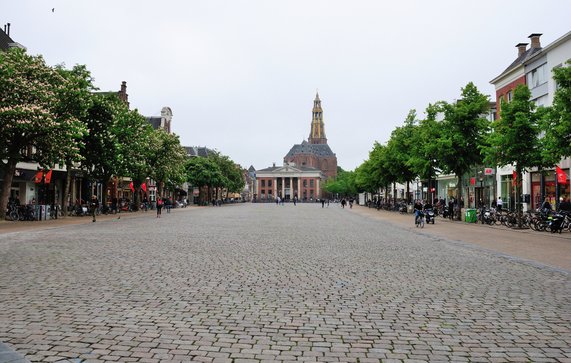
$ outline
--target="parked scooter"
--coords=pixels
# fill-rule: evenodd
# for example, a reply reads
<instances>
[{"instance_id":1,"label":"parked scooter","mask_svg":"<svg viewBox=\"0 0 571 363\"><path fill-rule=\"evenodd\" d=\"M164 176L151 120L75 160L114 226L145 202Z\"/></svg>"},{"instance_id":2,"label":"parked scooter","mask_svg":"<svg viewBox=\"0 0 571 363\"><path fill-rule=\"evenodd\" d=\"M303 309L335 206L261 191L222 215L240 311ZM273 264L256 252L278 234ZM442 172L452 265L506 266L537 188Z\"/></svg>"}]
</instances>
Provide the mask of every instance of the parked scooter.
<instances>
[{"instance_id":1,"label":"parked scooter","mask_svg":"<svg viewBox=\"0 0 571 363\"><path fill-rule=\"evenodd\" d=\"M431 209L425 209L425 211L424 211L426 223L428 224L432 223L433 225L435 222L435 215L434 210L430 208Z\"/></svg>"},{"instance_id":2,"label":"parked scooter","mask_svg":"<svg viewBox=\"0 0 571 363\"><path fill-rule=\"evenodd\" d=\"M565 219L565 215L561 213L552 213L548 218L547 223L547 227L551 232L552 233L557 233L555 232L561 233L563 228L563 223Z\"/></svg>"},{"instance_id":3,"label":"parked scooter","mask_svg":"<svg viewBox=\"0 0 571 363\"><path fill-rule=\"evenodd\" d=\"M492 225L496 223L495 212L495 210L489 209L485 209L483 214L483 218L482 223L489 224L487 225Z\"/></svg>"}]
</instances>

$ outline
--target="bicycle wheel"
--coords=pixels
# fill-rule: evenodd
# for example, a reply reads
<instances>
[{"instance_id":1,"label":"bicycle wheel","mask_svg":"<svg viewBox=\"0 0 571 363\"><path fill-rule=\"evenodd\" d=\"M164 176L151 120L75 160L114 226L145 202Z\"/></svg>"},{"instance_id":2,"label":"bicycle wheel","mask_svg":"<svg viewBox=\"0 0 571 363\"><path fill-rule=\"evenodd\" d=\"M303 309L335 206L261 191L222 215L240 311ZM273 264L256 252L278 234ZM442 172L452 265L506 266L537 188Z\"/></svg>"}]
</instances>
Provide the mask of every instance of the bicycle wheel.
<instances>
[{"instance_id":1,"label":"bicycle wheel","mask_svg":"<svg viewBox=\"0 0 571 363\"><path fill-rule=\"evenodd\" d=\"M10 211L9 215L12 221L17 221L19 219L18 212L14 210Z\"/></svg>"},{"instance_id":2,"label":"bicycle wheel","mask_svg":"<svg viewBox=\"0 0 571 363\"><path fill-rule=\"evenodd\" d=\"M425 223L424 218L420 218L419 222L420 228L423 228Z\"/></svg>"}]
</instances>

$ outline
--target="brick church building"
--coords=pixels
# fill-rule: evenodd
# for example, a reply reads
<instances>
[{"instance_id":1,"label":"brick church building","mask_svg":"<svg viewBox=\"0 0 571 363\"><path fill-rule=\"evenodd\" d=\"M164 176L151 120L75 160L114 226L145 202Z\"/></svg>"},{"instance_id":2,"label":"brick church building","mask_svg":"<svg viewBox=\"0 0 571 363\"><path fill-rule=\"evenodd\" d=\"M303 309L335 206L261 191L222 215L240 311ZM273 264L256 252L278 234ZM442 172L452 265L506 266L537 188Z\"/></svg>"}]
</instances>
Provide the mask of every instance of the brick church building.
<instances>
[{"instance_id":1,"label":"brick church building","mask_svg":"<svg viewBox=\"0 0 571 363\"><path fill-rule=\"evenodd\" d=\"M337 173L337 158L327 143L323 118L323 110L321 106L321 101L317 92L312 112L311 129L308 140L293 146L284 158L284 164L291 163L301 167L312 167L321 170L327 179L336 177Z\"/></svg>"},{"instance_id":2,"label":"brick church building","mask_svg":"<svg viewBox=\"0 0 571 363\"><path fill-rule=\"evenodd\" d=\"M295 197L303 201L310 201L323 198L322 186L324 181L337 176L337 158L328 145L323 122L323 112L318 93L314 101L312 115L311 130L308 140L293 146L284 158L283 166L277 166L255 171L254 193L255 199L264 200L272 200L278 197L289 200Z\"/></svg>"}]
</instances>

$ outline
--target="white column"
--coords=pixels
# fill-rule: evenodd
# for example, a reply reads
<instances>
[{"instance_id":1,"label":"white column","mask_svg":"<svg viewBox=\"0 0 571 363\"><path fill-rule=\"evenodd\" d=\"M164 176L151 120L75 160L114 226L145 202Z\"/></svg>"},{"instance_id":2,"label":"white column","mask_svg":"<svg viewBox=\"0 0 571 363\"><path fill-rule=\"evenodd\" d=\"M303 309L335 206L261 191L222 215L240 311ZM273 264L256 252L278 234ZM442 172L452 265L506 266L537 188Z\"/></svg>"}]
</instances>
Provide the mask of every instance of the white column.
<instances>
[{"instance_id":1,"label":"white column","mask_svg":"<svg viewBox=\"0 0 571 363\"><path fill-rule=\"evenodd\" d=\"M256 183L257 190L254 190L253 193L256 194L257 194L257 198L260 199L261 197L259 190L260 192L260 180L258 179L257 178Z\"/></svg>"},{"instance_id":2,"label":"white column","mask_svg":"<svg viewBox=\"0 0 571 363\"><path fill-rule=\"evenodd\" d=\"M290 199L293 199L294 195L293 181L293 177L290 177Z\"/></svg>"},{"instance_id":3,"label":"white column","mask_svg":"<svg viewBox=\"0 0 571 363\"><path fill-rule=\"evenodd\" d=\"M285 177L280 178L282 179L282 185L281 198L284 198L285 196Z\"/></svg>"},{"instance_id":4,"label":"white column","mask_svg":"<svg viewBox=\"0 0 571 363\"><path fill-rule=\"evenodd\" d=\"M276 198L277 198L278 193L277 192L277 182L278 178L276 176L275 179L274 177L272 181L273 183L273 197Z\"/></svg>"},{"instance_id":5,"label":"white column","mask_svg":"<svg viewBox=\"0 0 571 363\"><path fill-rule=\"evenodd\" d=\"M317 198L321 199L322 195L321 196L320 185L320 179L318 179L320 178L316 179L316 187L317 185L316 192L316 200Z\"/></svg>"},{"instance_id":6,"label":"white column","mask_svg":"<svg viewBox=\"0 0 571 363\"><path fill-rule=\"evenodd\" d=\"M302 194L301 193L301 177L298 176L298 180L297 182L298 186L297 191L298 199L300 199Z\"/></svg>"}]
</instances>

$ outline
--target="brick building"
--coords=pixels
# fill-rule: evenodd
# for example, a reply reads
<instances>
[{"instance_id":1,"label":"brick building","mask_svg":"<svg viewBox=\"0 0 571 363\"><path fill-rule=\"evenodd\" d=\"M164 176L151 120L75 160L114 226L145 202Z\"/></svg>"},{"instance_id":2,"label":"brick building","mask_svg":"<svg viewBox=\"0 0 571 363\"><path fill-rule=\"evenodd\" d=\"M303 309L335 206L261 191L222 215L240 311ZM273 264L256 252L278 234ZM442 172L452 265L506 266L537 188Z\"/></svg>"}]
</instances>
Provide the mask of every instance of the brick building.
<instances>
[{"instance_id":1,"label":"brick building","mask_svg":"<svg viewBox=\"0 0 571 363\"><path fill-rule=\"evenodd\" d=\"M312 118L310 134L308 140L293 146L284 158L284 165L292 163L300 167L309 167L319 169L324 175L326 179L331 178L335 178L337 174L337 158L327 143L323 118L323 110L321 106L321 101L317 92L314 102L314 106L312 112Z\"/></svg>"},{"instance_id":2,"label":"brick building","mask_svg":"<svg viewBox=\"0 0 571 363\"><path fill-rule=\"evenodd\" d=\"M261 201L274 199L278 196L286 200L292 200L296 195L299 200L306 201L316 200L321 198L321 184L324 177L323 173L318 169L311 167L294 165L285 163L283 166L276 166L256 171L256 184L257 198Z\"/></svg>"}]
</instances>

